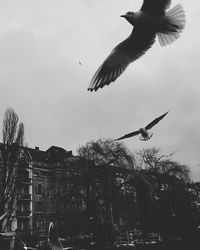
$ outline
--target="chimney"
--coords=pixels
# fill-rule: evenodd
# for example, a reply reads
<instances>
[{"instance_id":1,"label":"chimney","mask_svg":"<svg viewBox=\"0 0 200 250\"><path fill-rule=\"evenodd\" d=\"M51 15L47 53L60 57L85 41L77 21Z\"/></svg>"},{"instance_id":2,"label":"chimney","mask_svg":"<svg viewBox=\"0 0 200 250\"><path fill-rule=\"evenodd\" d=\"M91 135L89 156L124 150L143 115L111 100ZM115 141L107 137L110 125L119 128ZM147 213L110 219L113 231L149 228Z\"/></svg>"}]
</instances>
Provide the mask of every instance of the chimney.
<instances>
[{"instance_id":1,"label":"chimney","mask_svg":"<svg viewBox=\"0 0 200 250\"><path fill-rule=\"evenodd\" d=\"M39 151L39 147L35 147L35 150L38 151Z\"/></svg>"}]
</instances>

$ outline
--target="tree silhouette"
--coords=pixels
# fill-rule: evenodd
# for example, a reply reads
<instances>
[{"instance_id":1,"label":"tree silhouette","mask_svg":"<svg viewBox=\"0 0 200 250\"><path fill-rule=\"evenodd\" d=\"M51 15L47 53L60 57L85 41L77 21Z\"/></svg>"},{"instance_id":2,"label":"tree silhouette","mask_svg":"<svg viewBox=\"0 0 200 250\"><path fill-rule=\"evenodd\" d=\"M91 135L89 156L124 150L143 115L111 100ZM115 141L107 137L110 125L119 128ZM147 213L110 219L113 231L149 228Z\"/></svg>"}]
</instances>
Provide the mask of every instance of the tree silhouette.
<instances>
[{"instance_id":1,"label":"tree silhouette","mask_svg":"<svg viewBox=\"0 0 200 250\"><path fill-rule=\"evenodd\" d=\"M0 216L6 212L6 216L0 223L0 232L4 231L12 215L16 202L16 190L17 168L17 163L19 159L20 147L23 146L24 138L24 127L23 123L18 123L18 116L12 108L8 108L5 112L3 120L2 135L2 142L0 145L0 161L1 159L0 168Z\"/></svg>"},{"instance_id":2,"label":"tree silhouette","mask_svg":"<svg viewBox=\"0 0 200 250\"><path fill-rule=\"evenodd\" d=\"M100 139L96 141L91 141L87 143L83 146L78 149L78 154L82 160L82 165L80 174L73 175L68 178L68 183L71 183L71 189L68 195L68 199L80 198L84 201L85 207L85 219L91 227L90 218L94 218L94 221L99 219L97 210L106 211L104 214L104 219L112 225L113 223L113 207L122 209L122 201L120 197L122 198L121 185L117 180L119 174L122 175L123 170L127 170L134 167L134 159L133 157L124 146L122 143L114 142L113 140L105 139ZM97 224L100 226L100 223Z\"/></svg>"},{"instance_id":3,"label":"tree silhouette","mask_svg":"<svg viewBox=\"0 0 200 250\"><path fill-rule=\"evenodd\" d=\"M188 183L190 183L190 172L188 167L169 158L173 155L160 155L159 149L153 148L149 148L151 149L146 149L139 152L140 162L140 166L141 170L145 175L148 181L151 185L152 194L152 222L153 228L162 233L164 237L176 235L186 230L187 226L191 228L194 223L192 203L192 197L190 192L188 188Z\"/></svg>"}]
</instances>

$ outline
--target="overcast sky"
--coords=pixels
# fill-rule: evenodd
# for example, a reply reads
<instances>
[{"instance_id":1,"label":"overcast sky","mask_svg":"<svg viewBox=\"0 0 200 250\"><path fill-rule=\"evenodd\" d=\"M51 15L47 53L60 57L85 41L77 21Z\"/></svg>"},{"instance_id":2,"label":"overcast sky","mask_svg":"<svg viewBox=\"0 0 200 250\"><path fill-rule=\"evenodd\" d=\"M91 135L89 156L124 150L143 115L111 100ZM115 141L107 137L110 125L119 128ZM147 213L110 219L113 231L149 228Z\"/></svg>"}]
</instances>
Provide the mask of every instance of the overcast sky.
<instances>
[{"instance_id":1,"label":"overcast sky","mask_svg":"<svg viewBox=\"0 0 200 250\"><path fill-rule=\"evenodd\" d=\"M157 41L151 49L140 59L130 65L124 73L114 83L94 93L88 92L87 87L94 73L109 53L111 49L128 36L132 29L130 24L119 16L129 11L137 11L142 4L142 0L32 0L16 1L0 0L0 117L2 121L6 107L13 107L21 120L25 125L25 140L30 147L39 146L43 151L52 145L60 146L76 154L76 149L90 140L95 140L101 138L116 138L148 124L153 119L169 110L168 115L157 125L151 130L154 134L150 141L143 142L134 137L123 141L132 152L154 146L159 148L166 154L176 152L174 158L181 163L188 165L192 171L192 176L195 181L200 181L200 58L200 37L199 33L200 21L200 3L196 0L172 0L172 6L181 3L184 7L187 19L186 28L179 39L167 47L161 48Z\"/></svg>"}]
</instances>

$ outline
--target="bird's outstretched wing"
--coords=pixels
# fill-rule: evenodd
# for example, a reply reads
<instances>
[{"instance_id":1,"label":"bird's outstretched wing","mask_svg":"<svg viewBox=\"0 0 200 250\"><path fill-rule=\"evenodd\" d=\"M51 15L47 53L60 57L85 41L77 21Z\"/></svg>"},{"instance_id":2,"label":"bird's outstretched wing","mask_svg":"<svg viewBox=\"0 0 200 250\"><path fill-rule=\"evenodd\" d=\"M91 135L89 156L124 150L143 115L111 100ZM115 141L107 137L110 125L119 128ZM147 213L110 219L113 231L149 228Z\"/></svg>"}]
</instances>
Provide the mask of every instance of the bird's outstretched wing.
<instances>
[{"instance_id":1,"label":"bird's outstretched wing","mask_svg":"<svg viewBox=\"0 0 200 250\"><path fill-rule=\"evenodd\" d=\"M138 135L139 133L140 135L140 130L136 131L135 131L127 134L117 139L115 139L115 141L127 138Z\"/></svg>"},{"instance_id":2,"label":"bird's outstretched wing","mask_svg":"<svg viewBox=\"0 0 200 250\"><path fill-rule=\"evenodd\" d=\"M136 27L138 28L134 28L130 36L114 48L111 53L106 59L96 72L93 77L88 88L89 91L98 90L96 89L102 88L106 85L108 85L116 80L122 73L130 63L136 60L142 56L153 44L155 40L156 33L153 31L144 29L140 27Z\"/></svg>"},{"instance_id":3,"label":"bird's outstretched wing","mask_svg":"<svg viewBox=\"0 0 200 250\"><path fill-rule=\"evenodd\" d=\"M150 129L155 125L162 119L165 117L168 112L166 112L166 113L155 119L144 128L148 130L149 129Z\"/></svg>"},{"instance_id":4,"label":"bird's outstretched wing","mask_svg":"<svg viewBox=\"0 0 200 250\"><path fill-rule=\"evenodd\" d=\"M143 0L143 4L141 8L142 11L150 13L154 15L162 15L164 14L166 9L170 6L171 2L171 0Z\"/></svg>"},{"instance_id":5,"label":"bird's outstretched wing","mask_svg":"<svg viewBox=\"0 0 200 250\"><path fill-rule=\"evenodd\" d=\"M55 225L52 221L51 223L50 221L48 235L49 243L51 244L52 250L63 250L63 247L58 237L58 233Z\"/></svg>"}]
</instances>

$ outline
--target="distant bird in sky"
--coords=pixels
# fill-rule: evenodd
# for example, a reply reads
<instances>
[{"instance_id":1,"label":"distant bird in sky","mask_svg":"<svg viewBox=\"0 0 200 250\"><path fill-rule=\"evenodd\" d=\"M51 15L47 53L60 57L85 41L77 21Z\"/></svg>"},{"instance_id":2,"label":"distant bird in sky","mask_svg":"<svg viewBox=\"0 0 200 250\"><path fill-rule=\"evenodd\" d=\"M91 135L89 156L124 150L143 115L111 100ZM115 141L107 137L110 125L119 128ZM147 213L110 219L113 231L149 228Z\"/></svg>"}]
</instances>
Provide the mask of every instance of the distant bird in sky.
<instances>
[{"instance_id":1,"label":"distant bird in sky","mask_svg":"<svg viewBox=\"0 0 200 250\"><path fill-rule=\"evenodd\" d=\"M79 59L78 63L79 61L79 65L82 65L82 63Z\"/></svg>"},{"instance_id":2,"label":"distant bird in sky","mask_svg":"<svg viewBox=\"0 0 200 250\"><path fill-rule=\"evenodd\" d=\"M49 226L48 235L48 239L50 244L52 248L52 250L63 250L63 247L58 236L58 232L56 227L54 223L52 222L50 222Z\"/></svg>"},{"instance_id":3,"label":"distant bird in sky","mask_svg":"<svg viewBox=\"0 0 200 250\"><path fill-rule=\"evenodd\" d=\"M88 88L89 91L97 90L113 82L122 74L129 64L144 55L147 50L154 44L156 36L157 34L159 42L161 46L165 46L171 43L177 39L180 35L185 26L185 14L182 6L179 4L174 7L166 12L166 10L169 6L172 0L143 0L142 6L140 10L136 12L128 12L120 17L123 17L134 27L129 37L116 46L111 52L110 54L96 72L93 77Z\"/></svg>"},{"instance_id":4,"label":"distant bird in sky","mask_svg":"<svg viewBox=\"0 0 200 250\"><path fill-rule=\"evenodd\" d=\"M164 118L168 112L167 112L162 115L158 117L151 122L145 127L144 128L140 128L139 130L129 133L117 139L115 139L115 141L124 139L134 136L141 134L140 140L141 140L145 141L150 139L152 137L153 133L148 131L150 129L157 124L160 120Z\"/></svg>"}]
</instances>

